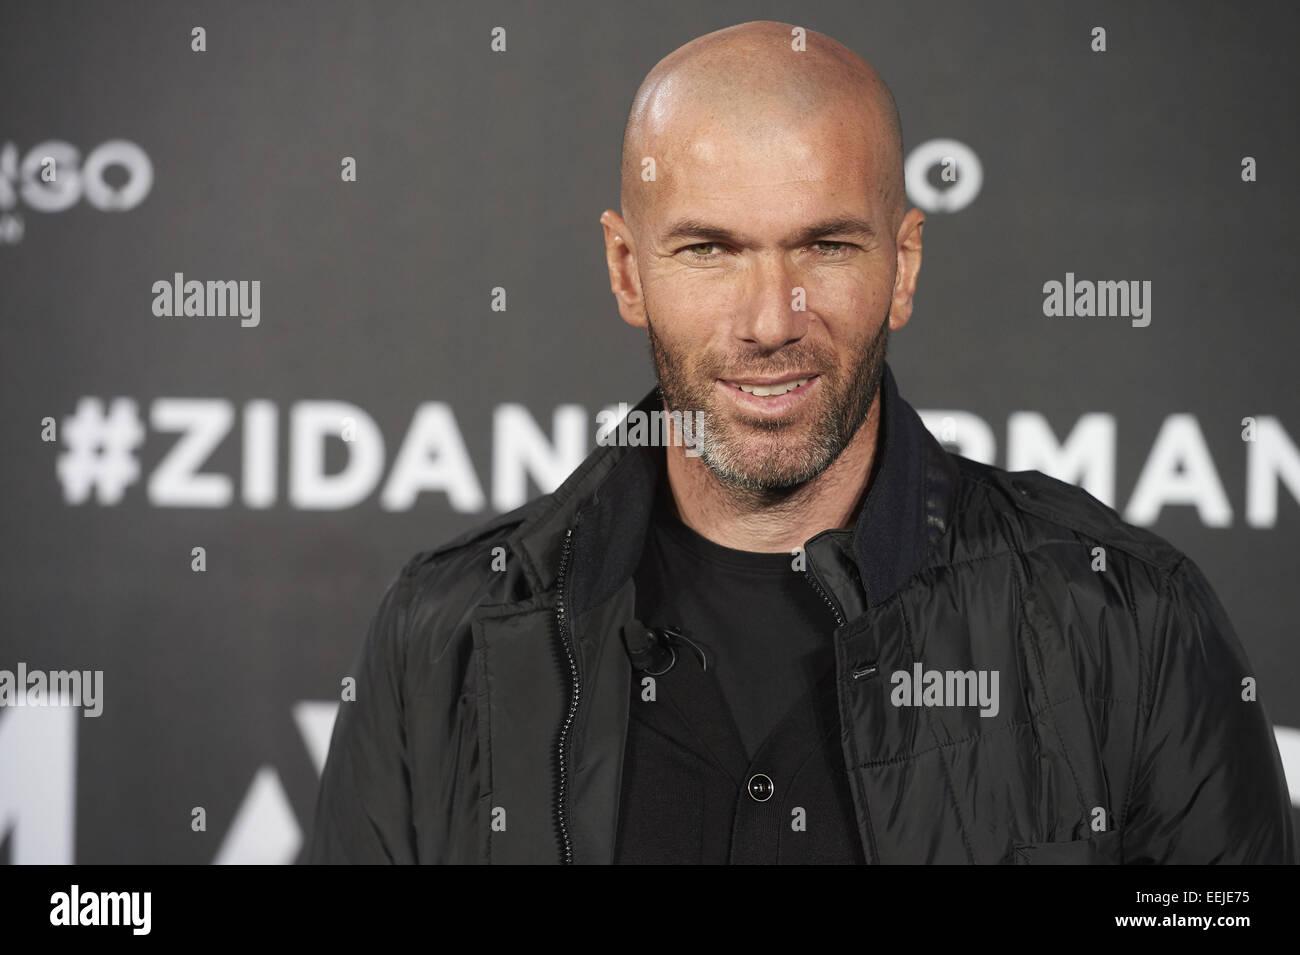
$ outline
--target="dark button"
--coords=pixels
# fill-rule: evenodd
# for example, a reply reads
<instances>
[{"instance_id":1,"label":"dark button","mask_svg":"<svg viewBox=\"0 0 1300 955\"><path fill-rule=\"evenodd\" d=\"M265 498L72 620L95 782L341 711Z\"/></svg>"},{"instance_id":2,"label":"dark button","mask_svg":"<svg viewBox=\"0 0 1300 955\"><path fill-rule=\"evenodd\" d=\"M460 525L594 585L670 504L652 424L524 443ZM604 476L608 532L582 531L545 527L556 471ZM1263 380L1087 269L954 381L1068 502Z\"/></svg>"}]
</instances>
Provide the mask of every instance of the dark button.
<instances>
[{"instance_id":1,"label":"dark button","mask_svg":"<svg viewBox=\"0 0 1300 955\"><path fill-rule=\"evenodd\" d=\"M747 786L751 798L758 802L766 802L771 798L774 792L774 784L770 777L760 773L752 776L749 780Z\"/></svg>"}]
</instances>

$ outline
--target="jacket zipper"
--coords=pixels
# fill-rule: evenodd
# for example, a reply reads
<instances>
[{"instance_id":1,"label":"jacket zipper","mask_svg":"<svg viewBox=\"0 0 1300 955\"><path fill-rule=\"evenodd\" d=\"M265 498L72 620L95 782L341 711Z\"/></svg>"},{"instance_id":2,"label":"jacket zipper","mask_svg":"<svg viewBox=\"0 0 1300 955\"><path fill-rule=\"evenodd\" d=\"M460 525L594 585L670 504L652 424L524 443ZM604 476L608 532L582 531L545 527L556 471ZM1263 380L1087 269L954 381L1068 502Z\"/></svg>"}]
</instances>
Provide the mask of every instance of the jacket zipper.
<instances>
[{"instance_id":1,"label":"jacket zipper","mask_svg":"<svg viewBox=\"0 0 1300 955\"><path fill-rule=\"evenodd\" d=\"M836 619L837 627L842 627L845 622L839 607L830 596L817 577L812 561L808 558L805 550L805 556L808 566L805 576L808 581L832 611Z\"/></svg>"},{"instance_id":2,"label":"jacket zipper","mask_svg":"<svg viewBox=\"0 0 1300 955\"><path fill-rule=\"evenodd\" d=\"M843 627L845 623L842 613L838 605L829 594L817 575L812 560L808 559L805 577L832 611L839 627ZM868 844L863 846L868 863L872 859L874 843L874 836L871 831L869 814L866 818L866 825L869 839ZM854 679L875 672L875 665L853 672ZM862 812L866 815L867 811L864 803Z\"/></svg>"},{"instance_id":3,"label":"jacket zipper","mask_svg":"<svg viewBox=\"0 0 1300 955\"><path fill-rule=\"evenodd\" d=\"M557 746L558 770L558 782L556 808L558 830L560 835L562 864L573 864L573 851L569 832L567 805L568 761L570 750L570 734L575 720L581 693L581 680L565 603L565 580L572 549L574 528L569 528L566 532L558 576L557 589L556 617L561 644L567 661L571 680L571 692L566 715L559 734Z\"/></svg>"}]
</instances>

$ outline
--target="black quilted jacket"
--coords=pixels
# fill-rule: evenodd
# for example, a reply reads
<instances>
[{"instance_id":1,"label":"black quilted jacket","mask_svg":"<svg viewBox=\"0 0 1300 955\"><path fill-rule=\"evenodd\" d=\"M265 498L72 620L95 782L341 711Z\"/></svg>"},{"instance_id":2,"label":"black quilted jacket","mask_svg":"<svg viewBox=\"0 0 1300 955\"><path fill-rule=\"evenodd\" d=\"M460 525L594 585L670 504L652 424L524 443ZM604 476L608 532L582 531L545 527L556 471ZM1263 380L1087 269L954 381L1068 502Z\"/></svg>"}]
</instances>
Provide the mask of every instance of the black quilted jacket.
<instances>
[{"instance_id":1,"label":"black quilted jacket","mask_svg":"<svg viewBox=\"0 0 1300 955\"><path fill-rule=\"evenodd\" d=\"M1196 565L1162 538L1129 525L1084 491L1034 471L1009 473L946 452L899 394L888 366L882 382L882 457L854 529L824 531L806 543L806 576L841 621L834 633L842 745L864 857L871 863L1269 863L1294 860L1289 797L1265 704L1242 690L1244 677L1257 677L1214 592ZM558 490L409 562L386 590L356 664L357 699L340 705L306 856L308 862L489 863L607 863L612 860L632 673L621 635L634 609L633 576L649 519L662 448L599 447ZM983 717L977 705L899 705L894 673L913 674L916 663L926 672L998 671L997 715Z\"/></svg>"}]
</instances>

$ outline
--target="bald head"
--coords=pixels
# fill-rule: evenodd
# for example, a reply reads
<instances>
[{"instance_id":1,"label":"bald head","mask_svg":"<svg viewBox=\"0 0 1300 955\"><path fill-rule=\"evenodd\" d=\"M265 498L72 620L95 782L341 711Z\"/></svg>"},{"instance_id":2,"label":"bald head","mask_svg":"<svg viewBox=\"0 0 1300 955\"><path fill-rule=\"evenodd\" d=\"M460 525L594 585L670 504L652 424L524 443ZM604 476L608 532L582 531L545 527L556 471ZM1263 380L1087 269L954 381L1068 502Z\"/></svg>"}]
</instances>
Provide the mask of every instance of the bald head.
<instances>
[{"instance_id":1,"label":"bald head","mask_svg":"<svg viewBox=\"0 0 1300 955\"><path fill-rule=\"evenodd\" d=\"M759 148L815 121L857 126L855 139L871 152L869 157L880 198L894 229L902 219L905 210L901 123L893 96L880 76L861 57L831 38L808 29L804 49L795 49L794 26L770 21L753 21L704 35L675 50L652 68L634 97L623 139L621 204L629 227L635 232L647 196L642 174L645 157L656 159L656 178L673 172L657 165L684 147L699 130L719 131Z\"/></svg>"}]
</instances>

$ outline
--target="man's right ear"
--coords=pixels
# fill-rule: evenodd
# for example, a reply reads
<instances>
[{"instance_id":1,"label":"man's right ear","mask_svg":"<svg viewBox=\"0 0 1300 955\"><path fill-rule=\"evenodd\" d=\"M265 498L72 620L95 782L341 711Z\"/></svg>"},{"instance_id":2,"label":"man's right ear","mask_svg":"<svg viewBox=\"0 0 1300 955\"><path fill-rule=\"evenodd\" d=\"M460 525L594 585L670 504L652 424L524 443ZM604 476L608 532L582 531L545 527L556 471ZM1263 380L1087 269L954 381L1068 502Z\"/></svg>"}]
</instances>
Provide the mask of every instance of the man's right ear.
<instances>
[{"instance_id":1,"label":"man's right ear","mask_svg":"<svg viewBox=\"0 0 1300 955\"><path fill-rule=\"evenodd\" d=\"M647 328L647 320L640 280L635 261L635 253L631 231L622 216L610 208L601 215L600 220L604 233L606 259L611 289L617 301L620 314L625 322L634 327Z\"/></svg>"}]
</instances>

